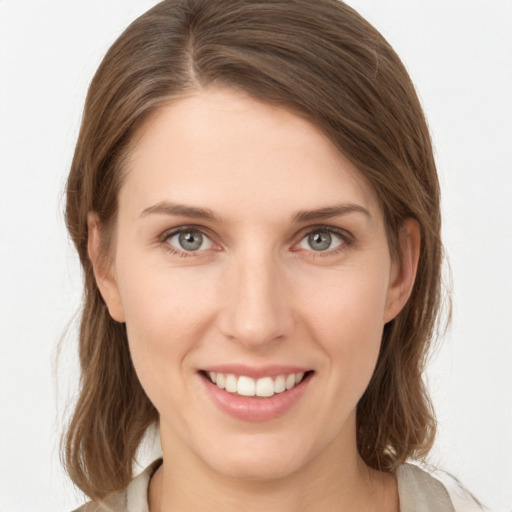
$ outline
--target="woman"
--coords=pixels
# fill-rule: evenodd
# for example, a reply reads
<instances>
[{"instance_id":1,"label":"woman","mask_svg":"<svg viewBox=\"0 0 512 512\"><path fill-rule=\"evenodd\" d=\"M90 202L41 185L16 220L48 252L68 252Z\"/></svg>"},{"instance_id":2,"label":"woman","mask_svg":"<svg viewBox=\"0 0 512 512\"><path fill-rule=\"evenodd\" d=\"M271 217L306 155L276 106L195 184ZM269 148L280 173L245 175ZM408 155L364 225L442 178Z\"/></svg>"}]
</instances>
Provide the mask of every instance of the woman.
<instances>
[{"instance_id":1,"label":"woman","mask_svg":"<svg viewBox=\"0 0 512 512\"><path fill-rule=\"evenodd\" d=\"M428 130L412 84L400 60L379 33L351 9L337 0L251 1L163 1L133 23L110 49L91 83L67 189L67 224L84 266L85 292L80 337L82 389L67 435L65 453L68 472L75 483L94 501L83 510L216 510L454 510L447 492L439 482L405 461L427 455L435 435L435 419L421 377L439 308L441 255L439 190ZM133 458L147 429L158 423L163 456L131 483Z\"/></svg>"}]
</instances>

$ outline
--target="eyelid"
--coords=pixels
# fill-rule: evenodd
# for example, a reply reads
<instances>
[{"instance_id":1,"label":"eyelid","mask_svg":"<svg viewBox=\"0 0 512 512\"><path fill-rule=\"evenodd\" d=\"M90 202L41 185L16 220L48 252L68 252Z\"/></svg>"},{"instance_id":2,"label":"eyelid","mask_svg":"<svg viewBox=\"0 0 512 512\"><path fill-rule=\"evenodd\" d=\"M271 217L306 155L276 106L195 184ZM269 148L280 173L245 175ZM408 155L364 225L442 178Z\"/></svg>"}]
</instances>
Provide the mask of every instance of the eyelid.
<instances>
[{"instance_id":1,"label":"eyelid","mask_svg":"<svg viewBox=\"0 0 512 512\"><path fill-rule=\"evenodd\" d=\"M215 243L209 234L207 229L203 227L191 225L183 225L172 228L166 230L158 237L158 241L164 245L169 250L173 253L185 256L191 256L195 253L200 253L211 248ZM199 249L195 251L189 251L169 243L168 240L173 237L188 231L199 232L202 236L210 242L209 247L203 249Z\"/></svg>"},{"instance_id":2,"label":"eyelid","mask_svg":"<svg viewBox=\"0 0 512 512\"><path fill-rule=\"evenodd\" d=\"M355 239L352 234L344 229L328 225L317 225L313 226L309 226L303 230L302 230L299 241L292 249L295 253L303 250L311 253L315 256L327 256L335 254L342 251L347 248L352 247L355 243ZM342 243L331 249L328 249L324 251L315 251L314 249L298 248L297 247L304 239L313 233L318 232L319 231L326 231L336 236L341 239Z\"/></svg>"},{"instance_id":3,"label":"eyelid","mask_svg":"<svg viewBox=\"0 0 512 512\"><path fill-rule=\"evenodd\" d=\"M209 230L202 226L190 225L186 225L182 225L176 226L172 228L167 229L161 233L158 237L159 241L164 241L171 236L187 231L197 231L207 238L212 239L208 232Z\"/></svg>"},{"instance_id":4,"label":"eyelid","mask_svg":"<svg viewBox=\"0 0 512 512\"><path fill-rule=\"evenodd\" d=\"M301 230L299 241L291 249L293 252L306 251L310 253L314 256L327 256L336 254L352 246L356 243L355 237L351 233L344 229L338 227L327 225L316 225L309 226ZM189 230L198 232L208 239L212 245L219 245L214 242L214 238L208 233L211 231L203 226L191 225L181 225L166 230L158 237L158 241L164 245L167 250L174 254L185 257L196 255L193 253L200 253L212 248L211 246L206 249L194 251L187 251L168 243L168 238ZM333 234L341 239L342 243L332 249L321 251L316 251L312 249L307 249L297 248L297 245L313 232L322 230Z\"/></svg>"}]
</instances>

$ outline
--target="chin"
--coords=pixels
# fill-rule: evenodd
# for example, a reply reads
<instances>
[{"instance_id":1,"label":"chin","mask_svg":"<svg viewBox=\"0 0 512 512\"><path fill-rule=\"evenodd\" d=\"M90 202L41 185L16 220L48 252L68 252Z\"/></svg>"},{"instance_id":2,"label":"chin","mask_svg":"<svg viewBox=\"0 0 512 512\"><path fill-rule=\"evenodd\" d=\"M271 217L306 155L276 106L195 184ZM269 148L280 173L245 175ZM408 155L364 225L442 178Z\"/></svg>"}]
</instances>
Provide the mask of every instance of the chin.
<instances>
[{"instance_id":1,"label":"chin","mask_svg":"<svg viewBox=\"0 0 512 512\"><path fill-rule=\"evenodd\" d=\"M260 481L282 479L296 472L307 463L308 457L303 446L295 446L290 442L283 441L263 443L249 440L243 445L232 445L229 450L225 450L222 456L216 454L211 457L210 461L206 461L214 471L229 478L251 481Z\"/></svg>"},{"instance_id":2,"label":"chin","mask_svg":"<svg viewBox=\"0 0 512 512\"><path fill-rule=\"evenodd\" d=\"M254 458L237 458L224 461L221 467L215 468L219 472L227 477L241 480L252 481L264 481L282 479L296 472L300 466L296 461L284 461L278 457Z\"/></svg>"}]
</instances>

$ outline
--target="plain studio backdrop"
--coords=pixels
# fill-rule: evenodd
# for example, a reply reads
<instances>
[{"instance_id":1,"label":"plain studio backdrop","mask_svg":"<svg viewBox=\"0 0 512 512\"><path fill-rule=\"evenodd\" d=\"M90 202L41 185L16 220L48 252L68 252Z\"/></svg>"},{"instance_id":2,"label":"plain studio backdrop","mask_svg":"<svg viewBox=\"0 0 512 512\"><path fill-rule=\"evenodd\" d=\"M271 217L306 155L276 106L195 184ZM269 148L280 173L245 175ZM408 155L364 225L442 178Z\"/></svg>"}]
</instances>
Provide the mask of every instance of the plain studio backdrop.
<instances>
[{"instance_id":1,"label":"plain studio backdrop","mask_svg":"<svg viewBox=\"0 0 512 512\"><path fill-rule=\"evenodd\" d=\"M81 279L77 256L68 239L63 220L63 189L77 135L87 86L104 53L130 21L157 2L150 0L0 0L0 122L0 512L70 510L84 500L64 476L59 460L59 439L68 403L72 399L77 379L75 313L80 305ZM401 56L417 87L431 127L443 192L444 234L446 250L451 267L454 306L452 325L433 357L427 377L438 415L439 435L429 462L455 475L493 511L512 511L512 34L512 1L508 0L352 0L348 2L380 30ZM59 360L55 365L57 345L69 323ZM152 455L148 453L140 462L143 466Z\"/></svg>"}]
</instances>

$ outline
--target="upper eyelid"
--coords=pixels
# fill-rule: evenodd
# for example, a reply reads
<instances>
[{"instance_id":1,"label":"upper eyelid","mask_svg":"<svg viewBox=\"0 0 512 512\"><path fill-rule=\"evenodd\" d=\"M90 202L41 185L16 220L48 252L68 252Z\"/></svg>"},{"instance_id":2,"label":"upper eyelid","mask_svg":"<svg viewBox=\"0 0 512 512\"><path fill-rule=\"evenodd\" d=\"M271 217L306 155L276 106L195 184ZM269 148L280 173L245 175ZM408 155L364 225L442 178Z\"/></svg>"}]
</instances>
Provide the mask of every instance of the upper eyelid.
<instances>
[{"instance_id":1,"label":"upper eyelid","mask_svg":"<svg viewBox=\"0 0 512 512\"><path fill-rule=\"evenodd\" d=\"M327 225L316 225L314 226L309 226L303 229L299 232L301 237L300 240L301 240L306 236L317 231L323 231L321 230L327 231L334 234L347 241L353 241L354 237L351 232L350 232L345 229L338 227Z\"/></svg>"},{"instance_id":2,"label":"upper eyelid","mask_svg":"<svg viewBox=\"0 0 512 512\"><path fill-rule=\"evenodd\" d=\"M316 232L321 231L326 231L338 237L342 242L339 246L323 251L314 251L313 249L309 249L316 255L322 254L326 255L337 252L341 248L351 246L355 243L355 239L353 235L342 228L338 228L324 225L311 228L305 231L300 237L298 242L294 246L294 247L299 244L309 235ZM292 249L294 253L298 250Z\"/></svg>"},{"instance_id":3,"label":"upper eyelid","mask_svg":"<svg viewBox=\"0 0 512 512\"><path fill-rule=\"evenodd\" d=\"M208 238L212 239L210 232L207 228L200 226L189 225L177 226L179 227L170 228L162 232L158 239L165 240L174 235L184 232L188 230L193 231L197 231Z\"/></svg>"}]
</instances>

